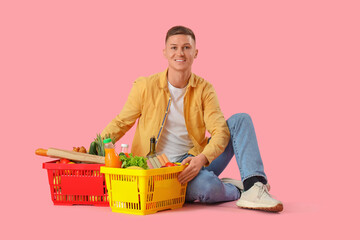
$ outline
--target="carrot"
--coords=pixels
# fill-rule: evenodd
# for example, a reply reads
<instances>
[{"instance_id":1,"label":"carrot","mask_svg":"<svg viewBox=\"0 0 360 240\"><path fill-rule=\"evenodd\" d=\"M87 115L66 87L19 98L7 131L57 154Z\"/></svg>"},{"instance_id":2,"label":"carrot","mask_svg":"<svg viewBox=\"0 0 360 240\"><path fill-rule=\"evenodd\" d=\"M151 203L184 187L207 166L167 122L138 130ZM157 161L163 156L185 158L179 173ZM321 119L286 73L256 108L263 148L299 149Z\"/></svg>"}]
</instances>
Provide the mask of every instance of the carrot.
<instances>
[{"instance_id":1,"label":"carrot","mask_svg":"<svg viewBox=\"0 0 360 240\"><path fill-rule=\"evenodd\" d=\"M166 165L167 162L170 162L164 152L162 155L161 155Z\"/></svg>"}]
</instances>

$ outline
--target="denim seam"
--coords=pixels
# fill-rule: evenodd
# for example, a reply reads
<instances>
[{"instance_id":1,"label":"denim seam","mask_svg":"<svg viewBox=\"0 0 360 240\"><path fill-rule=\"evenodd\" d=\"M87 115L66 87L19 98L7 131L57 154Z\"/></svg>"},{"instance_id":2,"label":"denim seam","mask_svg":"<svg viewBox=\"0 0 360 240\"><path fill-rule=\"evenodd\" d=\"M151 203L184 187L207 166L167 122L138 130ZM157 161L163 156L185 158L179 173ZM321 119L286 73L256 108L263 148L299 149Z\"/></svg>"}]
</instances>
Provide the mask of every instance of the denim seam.
<instances>
[{"instance_id":1,"label":"denim seam","mask_svg":"<svg viewBox=\"0 0 360 240\"><path fill-rule=\"evenodd\" d=\"M233 147L235 158L239 155L238 151L236 147ZM231 142L233 139L234 143L233 141L233 146L236 146L236 140L234 139L232 133L231 135L231 140L230 138ZM240 176L243 176L243 172L241 167L238 165L240 173ZM234 128L233 126L232 129L233 131L230 132L234 132Z\"/></svg>"}]
</instances>

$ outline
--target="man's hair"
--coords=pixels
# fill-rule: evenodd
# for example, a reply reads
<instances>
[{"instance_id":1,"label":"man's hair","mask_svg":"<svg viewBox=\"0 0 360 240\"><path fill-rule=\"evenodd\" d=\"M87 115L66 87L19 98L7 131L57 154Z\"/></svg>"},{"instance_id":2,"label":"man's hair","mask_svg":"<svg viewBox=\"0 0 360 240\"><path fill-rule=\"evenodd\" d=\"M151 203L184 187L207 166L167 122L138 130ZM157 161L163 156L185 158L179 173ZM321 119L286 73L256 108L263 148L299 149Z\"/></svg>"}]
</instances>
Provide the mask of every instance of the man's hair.
<instances>
[{"instance_id":1,"label":"man's hair","mask_svg":"<svg viewBox=\"0 0 360 240\"><path fill-rule=\"evenodd\" d=\"M187 35L191 36L192 40L193 38L194 42L196 42L195 35L192 30L186 27L182 26L175 26L168 30L168 31L166 35L165 43L167 42L168 38L174 35Z\"/></svg>"}]
</instances>

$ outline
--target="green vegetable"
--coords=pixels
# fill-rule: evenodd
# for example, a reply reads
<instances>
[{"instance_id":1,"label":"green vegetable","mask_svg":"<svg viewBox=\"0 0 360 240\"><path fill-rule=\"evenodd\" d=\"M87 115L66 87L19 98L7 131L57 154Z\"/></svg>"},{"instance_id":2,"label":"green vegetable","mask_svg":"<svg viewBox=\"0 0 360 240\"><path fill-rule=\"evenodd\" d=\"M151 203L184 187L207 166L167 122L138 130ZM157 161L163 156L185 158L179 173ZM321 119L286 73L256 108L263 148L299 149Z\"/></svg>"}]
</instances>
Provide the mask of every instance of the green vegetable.
<instances>
[{"instance_id":1,"label":"green vegetable","mask_svg":"<svg viewBox=\"0 0 360 240\"><path fill-rule=\"evenodd\" d=\"M97 134L97 137L95 138L96 146L96 150L98 155L101 156L105 156L104 144L100 134Z\"/></svg>"},{"instance_id":2,"label":"green vegetable","mask_svg":"<svg viewBox=\"0 0 360 240\"><path fill-rule=\"evenodd\" d=\"M125 155L120 153L119 156L121 162L122 160L122 168L126 168L132 166L136 166L140 167L144 169L148 169L147 160L147 158L138 156L133 156L133 154L131 153L128 155L130 156L129 158Z\"/></svg>"},{"instance_id":3,"label":"green vegetable","mask_svg":"<svg viewBox=\"0 0 360 240\"><path fill-rule=\"evenodd\" d=\"M90 146L89 150L89 154L96 155L97 155L97 145L96 141L93 141Z\"/></svg>"},{"instance_id":4,"label":"green vegetable","mask_svg":"<svg viewBox=\"0 0 360 240\"><path fill-rule=\"evenodd\" d=\"M105 156L104 144L100 134L97 134L97 136L94 140L95 144L96 154L100 156ZM110 138L110 136L108 133L106 136L105 134L105 139L108 138ZM115 144L114 138L113 140L112 138L112 143Z\"/></svg>"}]
</instances>

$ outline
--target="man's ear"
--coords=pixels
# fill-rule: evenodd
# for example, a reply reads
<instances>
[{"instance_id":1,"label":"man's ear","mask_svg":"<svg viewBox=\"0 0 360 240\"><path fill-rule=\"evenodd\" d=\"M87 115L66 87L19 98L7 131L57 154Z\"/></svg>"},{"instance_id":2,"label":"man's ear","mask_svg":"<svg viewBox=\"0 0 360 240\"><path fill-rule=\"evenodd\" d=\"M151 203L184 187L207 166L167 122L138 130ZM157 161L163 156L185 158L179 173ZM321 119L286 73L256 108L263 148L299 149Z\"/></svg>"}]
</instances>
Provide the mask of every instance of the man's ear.
<instances>
[{"instance_id":1,"label":"man's ear","mask_svg":"<svg viewBox=\"0 0 360 240\"><path fill-rule=\"evenodd\" d=\"M194 58L196 58L198 54L198 49L196 49L196 52Z\"/></svg>"},{"instance_id":2,"label":"man's ear","mask_svg":"<svg viewBox=\"0 0 360 240\"><path fill-rule=\"evenodd\" d=\"M164 47L163 51L163 55L166 59L166 49Z\"/></svg>"}]
</instances>

